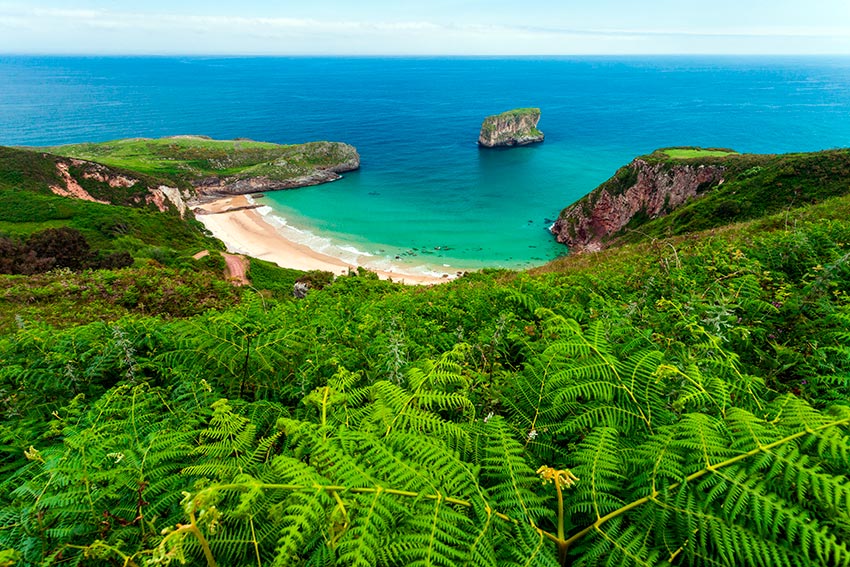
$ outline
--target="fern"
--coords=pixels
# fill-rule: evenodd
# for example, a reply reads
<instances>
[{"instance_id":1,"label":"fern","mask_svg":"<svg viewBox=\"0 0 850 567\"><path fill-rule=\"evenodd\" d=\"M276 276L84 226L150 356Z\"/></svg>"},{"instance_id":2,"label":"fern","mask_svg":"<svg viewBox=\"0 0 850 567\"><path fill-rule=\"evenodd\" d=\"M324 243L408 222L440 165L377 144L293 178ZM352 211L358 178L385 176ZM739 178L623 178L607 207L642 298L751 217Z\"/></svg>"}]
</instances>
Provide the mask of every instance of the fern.
<instances>
[{"instance_id":1,"label":"fern","mask_svg":"<svg viewBox=\"0 0 850 567\"><path fill-rule=\"evenodd\" d=\"M30 325L0 340L0 436L5 444L0 463L0 549L13 549L20 565L306 565L465 565L477 567L543 565L850 565L850 438L850 411L847 407L847 269L840 249L817 252L823 238L806 237L806 265L779 272L783 259L756 260L724 242L706 242L696 255L665 256L660 271L651 257L603 270L600 258L584 258L602 272L541 276L482 273L438 288L404 290L363 277L346 278L301 301L273 302L249 292L240 307L180 321L132 319L62 330Z\"/></svg>"}]
</instances>

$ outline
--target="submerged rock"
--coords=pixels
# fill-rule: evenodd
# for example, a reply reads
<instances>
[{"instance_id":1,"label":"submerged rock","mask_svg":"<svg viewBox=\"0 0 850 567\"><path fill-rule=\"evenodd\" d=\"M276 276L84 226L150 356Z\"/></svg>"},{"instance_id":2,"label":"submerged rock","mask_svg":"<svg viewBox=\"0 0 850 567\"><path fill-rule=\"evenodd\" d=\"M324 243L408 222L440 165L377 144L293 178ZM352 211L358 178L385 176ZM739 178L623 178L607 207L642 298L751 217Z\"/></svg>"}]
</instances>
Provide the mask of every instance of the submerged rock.
<instances>
[{"instance_id":1,"label":"submerged rock","mask_svg":"<svg viewBox=\"0 0 850 567\"><path fill-rule=\"evenodd\" d=\"M541 116L540 108L522 108L487 117L482 124L478 142L480 146L491 148L500 147L519 146L542 142L545 134L536 128Z\"/></svg>"}]
</instances>

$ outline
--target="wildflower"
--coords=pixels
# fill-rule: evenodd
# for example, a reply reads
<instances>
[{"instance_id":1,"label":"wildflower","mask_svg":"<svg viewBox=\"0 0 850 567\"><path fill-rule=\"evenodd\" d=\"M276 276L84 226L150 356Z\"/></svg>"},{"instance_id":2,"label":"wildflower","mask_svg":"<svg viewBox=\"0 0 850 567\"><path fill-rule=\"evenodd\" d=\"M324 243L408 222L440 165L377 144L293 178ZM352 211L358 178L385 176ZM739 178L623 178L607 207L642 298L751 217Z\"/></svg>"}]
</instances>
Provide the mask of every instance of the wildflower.
<instances>
[{"instance_id":1,"label":"wildflower","mask_svg":"<svg viewBox=\"0 0 850 567\"><path fill-rule=\"evenodd\" d=\"M45 464L45 460L41 453L31 445L28 449L24 451L24 455L27 460L32 461L37 461Z\"/></svg>"},{"instance_id":2,"label":"wildflower","mask_svg":"<svg viewBox=\"0 0 850 567\"><path fill-rule=\"evenodd\" d=\"M541 478L544 485L551 482L556 482L560 488L568 488L574 485L579 479L572 473L570 469L557 469L544 465L542 465L536 472Z\"/></svg>"}]
</instances>

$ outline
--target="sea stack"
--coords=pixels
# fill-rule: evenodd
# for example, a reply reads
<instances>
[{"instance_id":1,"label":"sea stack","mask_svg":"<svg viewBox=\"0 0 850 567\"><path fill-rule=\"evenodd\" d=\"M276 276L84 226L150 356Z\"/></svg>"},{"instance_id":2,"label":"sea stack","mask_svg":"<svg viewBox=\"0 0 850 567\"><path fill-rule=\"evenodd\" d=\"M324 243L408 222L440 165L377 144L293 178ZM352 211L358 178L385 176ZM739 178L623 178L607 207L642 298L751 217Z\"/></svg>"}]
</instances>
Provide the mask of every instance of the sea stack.
<instances>
[{"instance_id":1,"label":"sea stack","mask_svg":"<svg viewBox=\"0 0 850 567\"><path fill-rule=\"evenodd\" d=\"M482 125L478 142L480 146L491 148L496 147L502 147L519 146L542 142L544 138L544 133L536 128L541 116L540 108L522 108L511 110L497 115L487 116Z\"/></svg>"}]
</instances>

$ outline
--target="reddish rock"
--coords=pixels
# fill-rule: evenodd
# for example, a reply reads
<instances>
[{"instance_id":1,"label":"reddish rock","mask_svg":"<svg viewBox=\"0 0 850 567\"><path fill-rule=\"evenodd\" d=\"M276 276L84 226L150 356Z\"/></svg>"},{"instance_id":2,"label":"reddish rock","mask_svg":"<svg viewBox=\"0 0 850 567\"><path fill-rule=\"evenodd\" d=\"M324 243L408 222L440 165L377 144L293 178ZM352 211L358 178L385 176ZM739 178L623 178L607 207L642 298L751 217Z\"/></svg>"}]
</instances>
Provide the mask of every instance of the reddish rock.
<instances>
[{"instance_id":1,"label":"reddish rock","mask_svg":"<svg viewBox=\"0 0 850 567\"><path fill-rule=\"evenodd\" d=\"M639 158L618 172L616 176L576 203L566 208L550 229L560 243L566 244L572 252L599 251L637 215L641 214L651 219L665 215L705 191L722 183L725 167L717 165L651 163Z\"/></svg>"}]
</instances>

